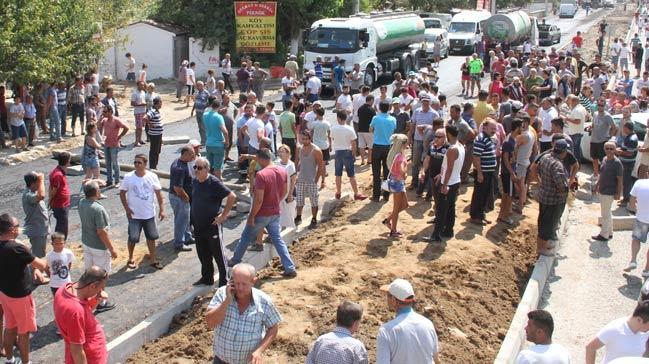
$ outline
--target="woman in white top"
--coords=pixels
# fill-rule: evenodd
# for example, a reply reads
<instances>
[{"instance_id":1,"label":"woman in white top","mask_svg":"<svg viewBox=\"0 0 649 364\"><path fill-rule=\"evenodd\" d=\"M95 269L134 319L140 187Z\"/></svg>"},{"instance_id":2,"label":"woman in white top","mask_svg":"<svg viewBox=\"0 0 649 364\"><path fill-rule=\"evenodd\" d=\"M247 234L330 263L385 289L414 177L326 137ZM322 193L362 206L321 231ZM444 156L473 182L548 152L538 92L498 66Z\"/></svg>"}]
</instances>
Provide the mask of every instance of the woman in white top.
<instances>
[{"instance_id":1,"label":"woman in white top","mask_svg":"<svg viewBox=\"0 0 649 364\"><path fill-rule=\"evenodd\" d=\"M139 72L138 81L146 83L147 77L147 71L148 67L147 65L143 63L142 66L141 70Z\"/></svg>"},{"instance_id":2,"label":"woman in white top","mask_svg":"<svg viewBox=\"0 0 649 364\"><path fill-rule=\"evenodd\" d=\"M295 164L291 160L291 153L290 149L287 145L283 144L278 147L278 152L279 160L278 165L286 169L288 175L286 196L280 201L280 226L283 228L294 228L295 224L294 222L296 210L296 203L293 194L297 180L297 176Z\"/></svg>"},{"instance_id":3,"label":"woman in white top","mask_svg":"<svg viewBox=\"0 0 649 364\"><path fill-rule=\"evenodd\" d=\"M216 80L214 76L214 70L211 69L207 71L208 75L205 84L205 86L207 90L210 95L214 95L216 91Z\"/></svg>"}]
</instances>

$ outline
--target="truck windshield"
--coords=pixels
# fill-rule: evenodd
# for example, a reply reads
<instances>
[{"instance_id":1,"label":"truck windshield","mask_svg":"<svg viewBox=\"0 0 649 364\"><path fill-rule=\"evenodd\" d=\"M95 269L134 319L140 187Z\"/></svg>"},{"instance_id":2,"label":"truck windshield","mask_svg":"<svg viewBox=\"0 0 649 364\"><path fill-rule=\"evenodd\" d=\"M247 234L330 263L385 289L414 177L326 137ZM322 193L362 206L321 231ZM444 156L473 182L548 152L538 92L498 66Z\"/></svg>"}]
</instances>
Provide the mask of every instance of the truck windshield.
<instances>
[{"instance_id":1,"label":"truck windshield","mask_svg":"<svg viewBox=\"0 0 649 364\"><path fill-rule=\"evenodd\" d=\"M442 28L441 22L439 20L435 19L424 19L425 28L428 29Z\"/></svg>"},{"instance_id":2,"label":"truck windshield","mask_svg":"<svg viewBox=\"0 0 649 364\"><path fill-rule=\"evenodd\" d=\"M333 28L317 28L309 33L306 46L307 50L315 52L330 53L354 52L359 48L358 31L356 30Z\"/></svg>"},{"instance_id":3,"label":"truck windshield","mask_svg":"<svg viewBox=\"0 0 649 364\"><path fill-rule=\"evenodd\" d=\"M475 23L467 22L452 22L450 25L448 32L451 33L474 33L475 31Z\"/></svg>"}]
</instances>

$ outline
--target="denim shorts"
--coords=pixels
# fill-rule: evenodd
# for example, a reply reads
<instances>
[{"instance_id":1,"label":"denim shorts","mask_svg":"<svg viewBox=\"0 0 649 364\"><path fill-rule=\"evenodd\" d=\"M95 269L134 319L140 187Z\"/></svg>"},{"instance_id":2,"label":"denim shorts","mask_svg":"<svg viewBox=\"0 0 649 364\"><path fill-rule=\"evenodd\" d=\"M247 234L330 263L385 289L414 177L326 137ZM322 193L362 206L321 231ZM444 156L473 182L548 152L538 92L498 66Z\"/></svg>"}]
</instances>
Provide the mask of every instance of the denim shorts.
<instances>
[{"instance_id":1,"label":"denim shorts","mask_svg":"<svg viewBox=\"0 0 649 364\"><path fill-rule=\"evenodd\" d=\"M133 244L138 243L140 239L140 235L142 230L144 230L144 234L147 240L157 240L159 236L155 219L155 217L148 219L129 219L128 230L128 241Z\"/></svg>"},{"instance_id":2,"label":"denim shorts","mask_svg":"<svg viewBox=\"0 0 649 364\"><path fill-rule=\"evenodd\" d=\"M14 140L27 137L27 134L25 125L24 123L19 126L17 126L11 125L11 129L12 139Z\"/></svg>"},{"instance_id":3,"label":"denim shorts","mask_svg":"<svg viewBox=\"0 0 649 364\"><path fill-rule=\"evenodd\" d=\"M354 157L351 150L339 150L335 152L335 177L341 177L343 172L343 168L345 169L348 177L350 178L355 177L354 161Z\"/></svg>"},{"instance_id":4,"label":"denim shorts","mask_svg":"<svg viewBox=\"0 0 649 364\"><path fill-rule=\"evenodd\" d=\"M212 170L216 170L221 171L223 168L224 159L225 155L225 150L223 146L206 146L206 156L210 164Z\"/></svg>"},{"instance_id":5,"label":"denim shorts","mask_svg":"<svg viewBox=\"0 0 649 364\"><path fill-rule=\"evenodd\" d=\"M647 236L649 232L649 223L645 223L640 221L636 219L633 226L632 235L632 239L634 239L638 240L643 243L645 243L647 239Z\"/></svg>"},{"instance_id":6,"label":"denim shorts","mask_svg":"<svg viewBox=\"0 0 649 364\"><path fill-rule=\"evenodd\" d=\"M82 163L82 167L92 169L99 168L99 162L98 157L94 156L96 157L90 158L83 158Z\"/></svg>"},{"instance_id":7,"label":"denim shorts","mask_svg":"<svg viewBox=\"0 0 649 364\"><path fill-rule=\"evenodd\" d=\"M396 193L405 192L405 181L402 181L391 178L389 178L388 181L388 187L390 192L392 193Z\"/></svg>"}]
</instances>

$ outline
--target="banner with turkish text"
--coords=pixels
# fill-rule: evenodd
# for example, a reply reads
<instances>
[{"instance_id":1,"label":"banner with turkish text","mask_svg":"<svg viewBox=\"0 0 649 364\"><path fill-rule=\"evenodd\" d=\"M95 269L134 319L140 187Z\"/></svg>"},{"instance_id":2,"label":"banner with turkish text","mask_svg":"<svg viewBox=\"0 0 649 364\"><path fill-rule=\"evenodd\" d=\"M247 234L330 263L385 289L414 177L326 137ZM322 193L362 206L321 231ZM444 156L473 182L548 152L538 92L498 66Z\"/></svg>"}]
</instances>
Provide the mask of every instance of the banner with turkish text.
<instances>
[{"instance_id":1,"label":"banner with turkish text","mask_svg":"<svg viewBox=\"0 0 649 364\"><path fill-rule=\"evenodd\" d=\"M276 19L277 3L274 1L235 1L236 42L236 48L238 53L246 52L249 53L276 53Z\"/></svg>"}]
</instances>

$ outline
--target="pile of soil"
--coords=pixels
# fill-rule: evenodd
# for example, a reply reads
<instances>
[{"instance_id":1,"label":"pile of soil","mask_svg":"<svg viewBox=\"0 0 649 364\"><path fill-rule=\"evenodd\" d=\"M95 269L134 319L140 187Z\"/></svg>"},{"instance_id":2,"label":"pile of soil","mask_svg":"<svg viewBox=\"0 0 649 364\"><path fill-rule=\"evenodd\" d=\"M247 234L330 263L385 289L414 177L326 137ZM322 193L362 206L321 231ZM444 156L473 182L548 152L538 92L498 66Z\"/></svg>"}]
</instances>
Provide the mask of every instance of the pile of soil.
<instances>
[{"instance_id":1,"label":"pile of soil","mask_svg":"<svg viewBox=\"0 0 649 364\"><path fill-rule=\"evenodd\" d=\"M625 40L630 28L630 23L635 11L635 5L631 4L627 4L627 11L624 11L624 5L617 4L614 11L605 17L607 25L609 24L610 39L608 34L605 35L605 43L603 61L610 61L611 54L609 48L613 43L614 38L618 38ZM593 62L597 53L596 41L600 34L598 26L601 20L597 24L586 31L582 30L583 43L584 45L581 52L582 58L588 63ZM635 75L634 67L631 60L629 60L629 67L632 69L631 76Z\"/></svg>"},{"instance_id":2,"label":"pile of soil","mask_svg":"<svg viewBox=\"0 0 649 364\"><path fill-rule=\"evenodd\" d=\"M535 258L535 219L537 215L536 203L525 208L525 216L516 216L514 228L494 223L484 227L473 225L466 221L472 188L463 187L459 198L455 238L441 244L427 244L420 239L431 234L431 203L421 200L402 214L399 228L406 236L400 240L391 239L381 221L392 209L391 203L354 202L346 203L331 218L290 249L298 268L298 278L282 280L279 261L273 261L269 267L259 272L258 287L271 296L283 317L278 337L266 354L267 363L303 363L311 344L316 338L334 327L336 307L343 298L360 302L365 311L358 338L366 345L372 362L375 357L375 340L380 325L395 316L387 307L385 295L378 288L398 277L407 279L414 285L417 301L416 310L432 320L436 327L441 347L440 357L445 362L492 362L496 355L526 284ZM201 297L195 301L192 309L176 318L170 333L145 346L129 359L128 363L203 363L212 358L212 334L206 327L203 316L210 297ZM361 176L361 185L369 186L369 172ZM487 218L495 222L499 205ZM408 195L411 202L416 201L415 195Z\"/></svg>"}]
</instances>

